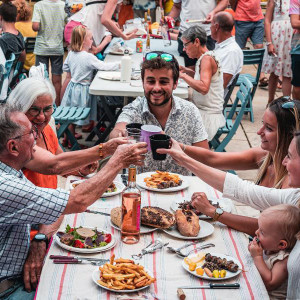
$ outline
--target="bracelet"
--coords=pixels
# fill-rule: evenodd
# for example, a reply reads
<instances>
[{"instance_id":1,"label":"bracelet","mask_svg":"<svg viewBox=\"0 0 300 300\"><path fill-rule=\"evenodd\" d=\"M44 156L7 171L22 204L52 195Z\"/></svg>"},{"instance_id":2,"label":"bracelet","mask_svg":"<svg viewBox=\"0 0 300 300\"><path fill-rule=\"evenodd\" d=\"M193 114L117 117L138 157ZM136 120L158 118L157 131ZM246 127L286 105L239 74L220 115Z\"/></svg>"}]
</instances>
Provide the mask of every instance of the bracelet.
<instances>
[{"instance_id":1,"label":"bracelet","mask_svg":"<svg viewBox=\"0 0 300 300\"><path fill-rule=\"evenodd\" d=\"M182 148L183 152L185 152L186 148L186 145L184 143Z\"/></svg>"},{"instance_id":2,"label":"bracelet","mask_svg":"<svg viewBox=\"0 0 300 300\"><path fill-rule=\"evenodd\" d=\"M102 159L104 155L103 152L103 143L100 143L99 146L99 155L100 159Z\"/></svg>"},{"instance_id":3,"label":"bracelet","mask_svg":"<svg viewBox=\"0 0 300 300\"><path fill-rule=\"evenodd\" d=\"M83 175L80 170L78 170L78 174L82 177L85 177L87 175Z\"/></svg>"},{"instance_id":4,"label":"bracelet","mask_svg":"<svg viewBox=\"0 0 300 300\"><path fill-rule=\"evenodd\" d=\"M267 42L266 45L267 46L271 45L273 43L271 42Z\"/></svg>"}]
</instances>

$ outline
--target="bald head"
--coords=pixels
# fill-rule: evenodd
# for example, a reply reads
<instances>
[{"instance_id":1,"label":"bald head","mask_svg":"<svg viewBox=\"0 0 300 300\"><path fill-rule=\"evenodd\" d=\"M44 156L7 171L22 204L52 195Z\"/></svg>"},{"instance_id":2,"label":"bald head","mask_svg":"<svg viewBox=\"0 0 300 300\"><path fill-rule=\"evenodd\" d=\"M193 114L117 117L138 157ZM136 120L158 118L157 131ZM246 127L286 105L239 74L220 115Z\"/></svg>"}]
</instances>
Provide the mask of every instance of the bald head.
<instances>
[{"instance_id":1,"label":"bald head","mask_svg":"<svg viewBox=\"0 0 300 300\"><path fill-rule=\"evenodd\" d=\"M215 23L219 24L220 27L222 31L227 32L231 32L233 28L234 24L234 20L232 15L230 13L222 11L216 14L213 19Z\"/></svg>"}]
</instances>

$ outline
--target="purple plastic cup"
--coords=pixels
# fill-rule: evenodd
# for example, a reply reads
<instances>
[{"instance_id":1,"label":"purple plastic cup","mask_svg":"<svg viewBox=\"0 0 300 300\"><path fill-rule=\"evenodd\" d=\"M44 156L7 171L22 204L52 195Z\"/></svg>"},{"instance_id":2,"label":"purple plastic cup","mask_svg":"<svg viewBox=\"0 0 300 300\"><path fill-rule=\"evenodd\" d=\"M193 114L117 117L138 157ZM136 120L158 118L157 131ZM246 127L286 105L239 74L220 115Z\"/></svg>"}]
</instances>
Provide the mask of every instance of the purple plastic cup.
<instances>
[{"instance_id":1,"label":"purple plastic cup","mask_svg":"<svg viewBox=\"0 0 300 300\"><path fill-rule=\"evenodd\" d=\"M162 129L159 127L155 125L143 125L141 128L141 135L143 139L143 141L147 143L147 147L148 151L151 151L151 149L149 137L155 134L158 134L162 132Z\"/></svg>"}]
</instances>

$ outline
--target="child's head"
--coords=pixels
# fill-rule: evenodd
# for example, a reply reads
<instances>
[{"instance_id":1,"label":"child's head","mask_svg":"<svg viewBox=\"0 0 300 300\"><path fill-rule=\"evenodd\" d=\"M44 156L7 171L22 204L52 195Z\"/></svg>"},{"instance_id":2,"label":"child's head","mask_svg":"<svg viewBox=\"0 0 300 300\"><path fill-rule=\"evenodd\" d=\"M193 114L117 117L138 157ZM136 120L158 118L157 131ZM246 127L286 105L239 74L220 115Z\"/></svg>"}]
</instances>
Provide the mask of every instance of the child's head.
<instances>
[{"instance_id":1,"label":"child's head","mask_svg":"<svg viewBox=\"0 0 300 300\"><path fill-rule=\"evenodd\" d=\"M83 50L88 50L91 48L93 41L92 34L90 30L84 26L82 25L78 25L80 26L75 26L73 29L71 37L71 42L70 46L72 51L77 52L79 52Z\"/></svg>"},{"instance_id":2,"label":"child's head","mask_svg":"<svg viewBox=\"0 0 300 300\"><path fill-rule=\"evenodd\" d=\"M291 250L295 244L297 239L296 236L300 231L300 209L295 206L290 205L286 204L281 204L267 209L263 211L259 217L258 222L259 229L256 232L257 237L258 237L262 247L265 250L272 251L287 250Z\"/></svg>"},{"instance_id":3,"label":"child's head","mask_svg":"<svg viewBox=\"0 0 300 300\"><path fill-rule=\"evenodd\" d=\"M16 6L17 10L17 20L18 22L22 21L26 22L30 20L31 20L32 12L32 10L28 2L24 0L16 0L12 3Z\"/></svg>"},{"instance_id":4,"label":"child's head","mask_svg":"<svg viewBox=\"0 0 300 300\"><path fill-rule=\"evenodd\" d=\"M17 13L17 9L15 5L10 1L8 0L4 0L0 6L0 19L1 23L3 21L10 23L12 23L16 22Z\"/></svg>"}]
</instances>

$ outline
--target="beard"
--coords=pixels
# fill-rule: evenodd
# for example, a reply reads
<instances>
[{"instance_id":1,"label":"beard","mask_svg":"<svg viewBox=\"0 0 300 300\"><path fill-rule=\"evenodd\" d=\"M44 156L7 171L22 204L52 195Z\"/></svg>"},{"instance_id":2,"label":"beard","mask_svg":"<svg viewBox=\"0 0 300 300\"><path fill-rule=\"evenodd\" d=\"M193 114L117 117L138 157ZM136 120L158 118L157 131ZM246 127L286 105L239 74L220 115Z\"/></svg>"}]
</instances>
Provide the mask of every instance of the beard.
<instances>
[{"instance_id":1,"label":"beard","mask_svg":"<svg viewBox=\"0 0 300 300\"><path fill-rule=\"evenodd\" d=\"M151 96L152 92L145 93L145 96L148 102L149 107L150 105L155 106L162 106L168 103L172 98L172 94L169 94L164 91L159 92L161 93L156 93L156 95L159 94L162 96L163 96L163 101L159 103L155 103L157 102L151 100Z\"/></svg>"}]
</instances>

